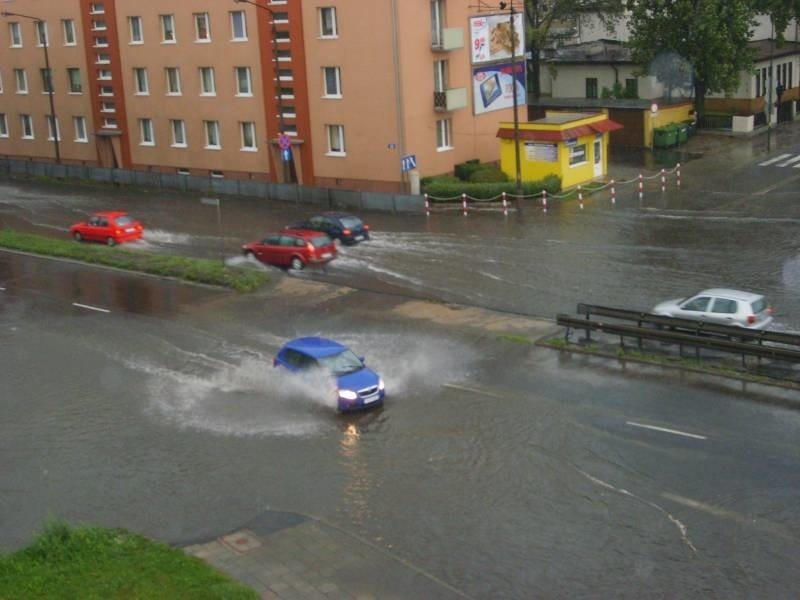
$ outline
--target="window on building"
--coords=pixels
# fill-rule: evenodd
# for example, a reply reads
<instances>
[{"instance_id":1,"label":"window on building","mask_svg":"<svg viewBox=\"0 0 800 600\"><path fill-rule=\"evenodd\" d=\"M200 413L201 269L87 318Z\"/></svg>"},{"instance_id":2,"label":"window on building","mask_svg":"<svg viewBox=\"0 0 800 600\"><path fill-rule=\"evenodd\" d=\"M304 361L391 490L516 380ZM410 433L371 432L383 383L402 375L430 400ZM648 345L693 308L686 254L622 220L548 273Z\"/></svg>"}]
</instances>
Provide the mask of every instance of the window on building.
<instances>
[{"instance_id":1,"label":"window on building","mask_svg":"<svg viewBox=\"0 0 800 600\"><path fill-rule=\"evenodd\" d=\"M324 83L324 97L334 97L338 98L342 96L341 91L340 67L323 67Z\"/></svg>"},{"instance_id":2,"label":"window on building","mask_svg":"<svg viewBox=\"0 0 800 600\"><path fill-rule=\"evenodd\" d=\"M146 68L134 68L134 84L135 93L139 95L145 95L149 94L149 84L147 70Z\"/></svg>"},{"instance_id":3,"label":"window on building","mask_svg":"<svg viewBox=\"0 0 800 600\"><path fill-rule=\"evenodd\" d=\"M172 134L172 147L177 147L182 148L187 146L186 137L185 124L184 120L176 119L170 121Z\"/></svg>"},{"instance_id":4,"label":"window on building","mask_svg":"<svg viewBox=\"0 0 800 600\"><path fill-rule=\"evenodd\" d=\"M279 94L282 99L294 99L294 92L293 88L289 87L279 87Z\"/></svg>"},{"instance_id":5,"label":"window on building","mask_svg":"<svg viewBox=\"0 0 800 600\"><path fill-rule=\"evenodd\" d=\"M241 150L246 151L257 151L255 131L255 122L240 122L241 134L241 144L242 142Z\"/></svg>"},{"instance_id":6,"label":"window on building","mask_svg":"<svg viewBox=\"0 0 800 600\"><path fill-rule=\"evenodd\" d=\"M285 43L290 41L290 35L288 30L283 32L283 31L278 31L274 32L274 39L279 43Z\"/></svg>"},{"instance_id":7,"label":"window on building","mask_svg":"<svg viewBox=\"0 0 800 600\"><path fill-rule=\"evenodd\" d=\"M346 151L345 150L344 127L341 125L326 125L328 144L328 150L327 154L332 155L345 155Z\"/></svg>"},{"instance_id":8,"label":"window on building","mask_svg":"<svg viewBox=\"0 0 800 600\"><path fill-rule=\"evenodd\" d=\"M72 46L76 45L76 40L75 25L74 20L70 19L62 19L63 44L66 46Z\"/></svg>"},{"instance_id":9,"label":"window on building","mask_svg":"<svg viewBox=\"0 0 800 600\"><path fill-rule=\"evenodd\" d=\"M92 19L92 31L103 31L107 30L107 24L105 20L101 19Z\"/></svg>"},{"instance_id":10,"label":"window on building","mask_svg":"<svg viewBox=\"0 0 800 600\"><path fill-rule=\"evenodd\" d=\"M103 128L112 129L117 129L118 127L118 122L116 118L108 117L104 119L103 124Z\"/></svg>"},{"instance_id":11,"label":"window on building","mask_svg":"<svg viewBox=\"0 0 800 600\"><path fill-rule=\"evenodd\" d=\"M585 163L587 162L586 144L574 144L568 145L569 153L569 165L572 166Z\"/></svg>"},{"instance_id":12,"label":"window on building","mask_svg":"<svg viewBox=\"0 0 800 600\"><path fill-rule=\"evenodd\" d=\"M106 85L102 85L101 87L100 85L99 95L102 96L113 96L114 94L114 88L111 86Z\"/></svg>"},{"instance_id":13,"label":"window on building","mask_svg":"<svg viewBox=\"0 0 800 600\"><path fill-rule=\"evenodd\" d=\"M221 146L220 142L219 127L218 121L204 121L204 125L206 140L205 148L210 149L219 149Z\"/></svg>"},{"instance_id":14,"label":"window on building","mask_svg":"<svg viewBox=\"0 0 800 600\"><path fill-rule=\"evenodd\" d=\"M436 122L436 138L437 150L446 150L452 148L451 131L451 119L443 119Z\"/></svg>"},{"instance_id":15,"label":"window on building","mask_svg":"<svg viewBox=\"0 0 800 600\"><path fill-rule=\"evenodd\" d=\"M213 67L200 67L200 87L201 85L200 94L203 95L216 95L214 71Z\"/></svg>"},{"instance_id":16,"label":"window on building","mask_svg":"<svg viewBox=\"0 0 800 600\"><path fill-rule=\"evenodd\" d=\"M431 40L432 46L439 47L443 45L444 13L443 0L431 0L430 4L431 22Z\"/></svg>"},{"instance_id":17,"label":"window on building","mask_svg":"<svg viewBox=\"0 0 800 600\"><path fill-rule=\"evenodd\" d=\"M176 36L174 24L174 15L170 14L160 15L162 35L162 43L176 43Z\"/></svg>"},{"instance_id":18,"label":"window on building","mask_svg":"<svg viewBox=\"0 0 800 600\"><path fill-rule=\"evenodd\" d=\"M181 95L181 85L179 68L175 67L166 67L165 70L167 95Z\"/></svg>"},{"instance_id":19,"label":"window on building","mask_svg":"<svg viewBox=\"0 0 800 600\"><path fill-rule=\"evenodd\" d=\"M594 99L598 98L598 82L597 78L585 78L586 98L589 99Z\"/></svg>"},{"instance_id":20,"label":"window on building","mask_svg":"<svg viewBox=\"0 0 800 600\"><path fill-rule=\"evenodd\" d=\"M278 79L281 81L293 81L293 71L290 69L278 69Z\"/></svg>"},{"instance_id":21,"label":"window on building","mask_svg":"<svg viewBox=\"0 0 800 600\"><path fill-rule=\"evenodd\" d=\"M34 134L33 121L31 115L27 114L21 114L20 119L23 139L34 139Z\"/></svg>"},{"instance_id":22,"label":"window on building","mask_svg":"<svg viewBox=\"0 0 800 600\"><path fill-rule=\"evenodd\" d=\"M110 54L106 53L98 53L96 56L96 64L109 64L111 61Z\"/></svg>"},{"instance_id":23,"label":"window on building","mask_svg":"<svg viewBox=\"0 0 800 600\"><path fill-rule=\"evenodd\" d=\"M82 92L82 84L80 72L80 68L68 68L67 71L69 83L69 93L78 94Z\"/></svg>"},{"instance_id":24,"label":"window on building","mask_svg":"<svg viewBox=\"0 0 800 600\"><path fill-rule=\"evenodd\" d=\"M143 43L143 37L142 20L140 16L132 16L128 18L130 38L130 44L139 44Z\"/></svg>"},{"instance_id":25,"label":"window on building","mask_svg":"<svg viewBox=\"0 0 800 600\"><path fill-rule=\"evenodd\" d=\"M51 69L41 68L40 72L42 83L42 93L48 93L53 92L52 75Z\"/></svg>"},{"instance_id":26,"label":"window on building","mask_svg":"<svg viewBox=\"0 0 800 600\"><path fill-rule=\"evenodd\" d=\"M103 101L100 105L100 112L107 112L112 113L116 112L116 106L114 102L107 101Z\"/></svg>"},{"instance_id":27,"label":"window on building","mask_svg":"<svg viewBox=\"0 0 800 600\"><path fill-rule=\"evenodd\" d=\"M3 81L2 77L2 73L0 73L0 93L1 95L4 91Z\"/></svg>"},{"instance_id":28,"label":"window on building","mask_svg":"<svg viewBox=\"0 0 800 600\"><path fill-rule=\"evenodd\" d=\"M22 47L22 38L21 27L19 22L9 22L9 29L10 47Z\"/></svg>"},{"instance_id":29,"label":"window on building","mask_svg":"<svg viewBox=\"0 0 800 600\"><path fill-rule=\"evenodd\" d=\"M52 140L56 139L60 141L61 140L59 123L57 118L55 118L51 115L47 114L49 115L45 115L48 131L48 140Z\"/></svg>"},{"instance_id":30,"label":"window on building","mask_svg":"<svg viewBox=\"0 0 800 600\"><path fill-rule=\"evenodd\" d=\"M336 11L336 7L319 7L320 27L320 37L327 38L333 38L338 37L338 28Z\"/></svg>"},{"instance_id":31,"label":"window on building","mask_svg":"<svg viewBox=\"0 0 800 600\"><path fill-rule=\"evenodd\" d=\"M86 118L82 116L73 116L74 137L74 142L88 142Z\"/></svg>"},{"instance_id":32,"label":"window on building","mask_svg":"<svg viewBox=\"0 0 800 600\"><path fill-rule=\"evenodd\" d=\"M232 34L232 40L236 41L247 40L247 34L246 17L244 11L230 11Z\"/></svg>"},{"instance_id":33,"label":"window on building","mask_svg":"<svg viewBox=\"0 0 800 600\"><path fill-rule=\"evenodd\" d=\"M49 45L49 38L48 33L47 26L46 22L40 21L35 21L35 27L37 39L37 45L42 46Z\"/></svg>"},{"instance_id":34,"label":"window on building","mask_svg":"<svg viewBox=\"0 0 800 600\"><path fill-rule=\"evenodd\" d=\"M252 90L251 71L249 67L235 67L237 84L236 96L252 96Z\"/></svg>"},{"instance_id":35,"label":"window on building","mask_svg":"<svg viewBox=\"0 0 800 600\"><path fill-rule=\"evenodd\" d=\"M140 145L149 145L151 146L155 144L152 120L148 118L138 118L140 133Z\"/></svg>"},{"instance_id":36,"label":"window on building","mask_svg":"<svg viewBox=\"0 0 800 600\"><path fill-rule=\"evenodd\" d=\"M105 10L104 3L100 2L95 2L91 4L90 9L91 14L104 14Z\"/></svg>"},{"instance_id":37,"label":"window on building","mask_svg":"<svg viewBox=\"0 0 800 600\"><path fill-rule=\"evenodd\" d=\"M5 113L0 113L0 138L8 138L9 136L7 117Z\"/></svg>"},{"instance_id":38,"label":"window on building","mask_svg":"<svg viewBox=\"0 0 800 600\"><path fill-rule=\"evenodd\" d=\"M211 42L209 20L209 16L207 12L203 12L201 13L195 13L194 16L195 30L196 36L195 40L199 42Z\"/></svg>"},{"instance_id":39,"label":"window on building","mask_svg":"<svg viewBox=\"0 0 800 600\"><path fill-rule=\"evenodd\" d=\"M112 71L109 69L98 69L97 72L98 79L101 80L105 81L110 80L113 78Z\"/></svg>"},{"instance_id":40,"label":"window on building","mask_svg":"<svg viewBox=\"0 0 800 600\"><path fill-rule=\"evenodd\" d=\"M16 85L16 93L21 94L27 94L28 92L27 74L25 70L17 68L18 69L14 69L14 73Z\"/></svg>"},{"instance_id":41,"label":"window on building","mask_svg":"<svg viewBox=\"0 0 800 600\"><path fill-rule=\"evenodd\" d=\"M761 74L760 70L756 70L755 81L755 96L760 98L761 94Z\"/></svg>"},{"instance_id":42,"label":"window on building","mask_svg":"<svg viewBox=\"0 0 800 600\"><path fill-rule=\"evenodd\" d=\"M638 79L634 78L625 78L625 86L626 96L630 98L638 98Z\"/></svg>"},{"instance_id":43,"label":"window on building","mask_svg":"<svg viewBox=\"0 0 800 600\"><path fill-rule=\"evenodd\" d=\"M108 47L109 46L108 37L106 36L94 36L94 46L100 48Z\"/></svg>"},{"instance_id":44,"label":"window on building","mask_svg":"<svg viewBox=\"0 0 800 600\"><path fill-rule=\"evenodd\" d=\"M447 88L448 72L448 67L447 60L438 60L433 63L434 69L434 92L445 92Z\"/></svg>"}]
</instances>

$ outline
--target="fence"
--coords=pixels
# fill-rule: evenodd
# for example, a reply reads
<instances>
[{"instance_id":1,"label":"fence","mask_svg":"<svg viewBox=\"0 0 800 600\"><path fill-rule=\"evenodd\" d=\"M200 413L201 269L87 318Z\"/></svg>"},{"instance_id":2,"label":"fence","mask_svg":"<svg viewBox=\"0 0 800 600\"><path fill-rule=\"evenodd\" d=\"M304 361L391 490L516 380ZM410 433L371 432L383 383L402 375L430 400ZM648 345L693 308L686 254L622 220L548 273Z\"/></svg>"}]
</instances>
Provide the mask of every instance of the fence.
<instances>
[{"instance_id":1,"label":"fence","mask_svg":"<svg viewBox=\"0 0 800 600\"><path fill-rule=\"evenodd\" d=\"M580 210L584 210L584 199L609 189L611 205L617 202L617 189L634 185L639 201L643 200L645 184L652 183L660 187L661 194L666 192L668 177L674 177L674 185L679 190L681 186L681 166L678 162L674 168L661 170L653 174L646 176L640 173L637 177L626 180L611 180L604 184L588 187L580 185L573 189L561 194L548 194L545 189L536 194L520 195L503 192L491 198L474 198L463 192L460 196L444 197L435 197L424 193L424 207L427 217L433 212L459 211L466 217L471 211L480 210L498 211L506 215L517 206L521 205L527 201L527 205L540 205L543 211L547 212L549 205L556 201L568 199L578 199Z\"/></svg>"},{"instance_id":2,"label":"fence","mask_svg":"<svg viewBox=\"0 0 800 600\"><path fill-rule=\"evenodd\" d=\"M280 184L257 181L215 177L203 177L181 174L105 168L87 165L50 163L0 158L0 174L65 179L83 179L115 185L162 189L174 189L205 194L222 194L260 198L268 200L323 205L331 209L370 210L379 210L395 212L420 212L423 208L422 196L374 192L345 190L304 186L295 184Z\"/></svg>"}]
</instances>

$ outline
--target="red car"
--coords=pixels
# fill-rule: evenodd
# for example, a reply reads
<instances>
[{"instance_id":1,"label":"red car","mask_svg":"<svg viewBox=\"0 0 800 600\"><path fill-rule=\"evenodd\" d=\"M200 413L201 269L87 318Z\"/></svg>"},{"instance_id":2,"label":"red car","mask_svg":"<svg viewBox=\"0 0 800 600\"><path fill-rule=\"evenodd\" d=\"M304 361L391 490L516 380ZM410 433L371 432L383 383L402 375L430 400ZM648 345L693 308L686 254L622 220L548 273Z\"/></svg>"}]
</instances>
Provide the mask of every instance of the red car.
<instances>
[{"instance_id":1,"label":"red car","mask_svg":"<svg viewBox=\"0 0 800 600\"><path fill-rule=\"evenodd\" d=\"M94 213L88 221L75 224L70 227L70 232L77 241L85 240L102 242L112 246L118 243L140 239L143 234L143 226L125 212L117 211Z\"/></svg>"},{"instance_id":2,"label":"red car","mask_svg":"<svg viewBox=\"0 0 800 600\"><path fill-rule=\"evenodd\" d=\"M333 241L328 235L317 231L301 229L286 229L279 233L270 235L263 239L245 244L242 248L245 256L254 258L264 263L283 268L291 268L299 271L309 265L324 264L336 258L337 251Z\"/></svg>"}]
</instances>

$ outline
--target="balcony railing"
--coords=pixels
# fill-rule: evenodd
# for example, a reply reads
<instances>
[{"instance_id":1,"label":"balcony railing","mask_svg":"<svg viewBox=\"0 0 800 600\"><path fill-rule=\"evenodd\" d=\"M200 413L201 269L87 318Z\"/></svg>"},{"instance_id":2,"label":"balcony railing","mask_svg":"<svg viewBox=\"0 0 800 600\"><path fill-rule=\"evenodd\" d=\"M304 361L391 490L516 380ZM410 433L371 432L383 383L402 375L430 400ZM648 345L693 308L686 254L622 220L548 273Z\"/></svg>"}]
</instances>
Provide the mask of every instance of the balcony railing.
<instances>
[{"instance_id":1,"label":"balcony railing","mask_svg":"<svg viewBox=\"0 0 800 600\"><path fill-rule=\"evenodd\" d=\"M444 91L434 91L434 110L438 112L445 112L467 107L467 88L452 88Z\"/></svg>"}]
</instances>

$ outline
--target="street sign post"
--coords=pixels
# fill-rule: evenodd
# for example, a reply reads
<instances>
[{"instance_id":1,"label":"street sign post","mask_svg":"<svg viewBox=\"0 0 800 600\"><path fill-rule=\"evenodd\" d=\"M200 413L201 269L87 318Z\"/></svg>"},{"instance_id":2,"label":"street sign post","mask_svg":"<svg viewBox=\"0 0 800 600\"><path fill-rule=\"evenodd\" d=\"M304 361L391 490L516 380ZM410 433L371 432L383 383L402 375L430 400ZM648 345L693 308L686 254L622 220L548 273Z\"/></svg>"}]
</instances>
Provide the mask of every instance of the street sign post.
<instances>
[{"instance_id":1,"label":"street sign post","mask_svg":"<svg viewBox=\"0 0 800 600\"><path fill-rule=\"evenodd\" d=\"M417 163L415 155L412 154L402 157L401 162L401 172L407 172L417 168Z\"/></svg>"}]
</instances>

